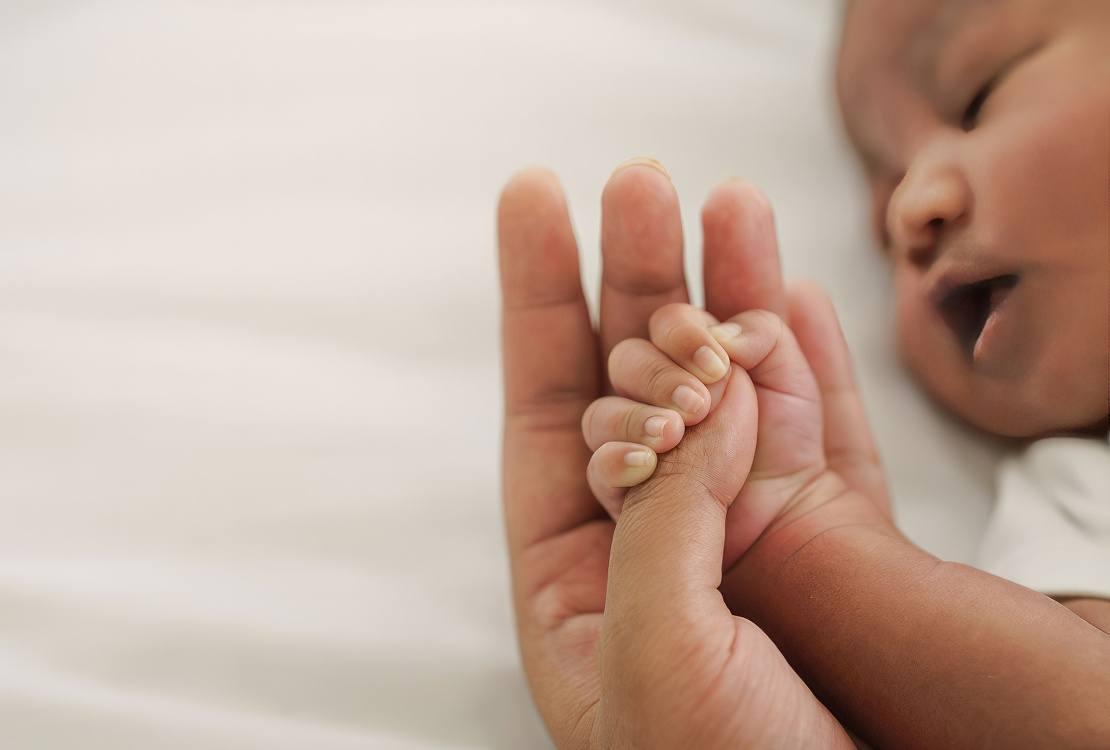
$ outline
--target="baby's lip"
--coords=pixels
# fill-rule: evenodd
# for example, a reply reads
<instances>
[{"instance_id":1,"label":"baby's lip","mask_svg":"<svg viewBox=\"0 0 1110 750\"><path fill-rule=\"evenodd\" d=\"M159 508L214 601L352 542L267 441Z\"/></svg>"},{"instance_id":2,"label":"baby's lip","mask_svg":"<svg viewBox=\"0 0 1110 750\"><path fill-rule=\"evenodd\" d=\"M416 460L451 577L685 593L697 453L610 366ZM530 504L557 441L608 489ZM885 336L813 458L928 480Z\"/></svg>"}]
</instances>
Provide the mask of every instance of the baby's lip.
<instances>
[{"instance_id":1,"label":"baby's lip","mask_svg":"<svg viewBox=\"0 0 1110 750\"><path fill-rule=\"evenodd\" d=\"M982 257L988 253L977 251L972 254L966 253L961 254L954 251L951 259L945 258L930 271L926 284L929 300L934 306L939 308L951 294L963 287L973 286L999 277L1017 275L1013 267L993 259L987 260ZM974 260L967 256L974 255Z\"/></svg>"},{"instance_id":2,"label":"baby's lip","mask_svg":"<svg viewBox=\"0 0 1110 750\"><path fill-rule=\"evenodd\" d=\"M930 290L929 297L938 314L955 337L960 348L971 362L979 359L981 339L989 321L1019 282L1021 277L1014 273L992 273L981 269L950 273L941 277Z\"/></svg>"}]
</instances>

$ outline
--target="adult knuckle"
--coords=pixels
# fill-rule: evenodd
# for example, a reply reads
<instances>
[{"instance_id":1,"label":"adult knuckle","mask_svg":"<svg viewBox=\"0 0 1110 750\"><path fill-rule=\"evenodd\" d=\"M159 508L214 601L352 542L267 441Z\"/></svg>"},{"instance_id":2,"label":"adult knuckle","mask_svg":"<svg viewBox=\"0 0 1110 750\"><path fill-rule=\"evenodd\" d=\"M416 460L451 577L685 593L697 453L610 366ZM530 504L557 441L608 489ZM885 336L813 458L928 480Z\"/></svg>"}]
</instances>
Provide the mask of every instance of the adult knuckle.
<instances>
[{"instance_id":1,"label":"adult knuckle","mask_svg":"<svg viewBox=\"0 0 1110 750\"><path fill-rule=\"evenodd\" d=\"M685 453L681 448L659 457L652 480L661 483L665 483L679 477L684 476L692 470L697 468L697 462L689 461Z\"/></svg>"},{"instance_id":2,"label":"adult knuckle","mask_svg":"<svg viewBox=\"0 0 1110 750\"><path fill-rule=\"evenodd\" d=\"M626 493L621 512L625 526L631 530L629 533L635 533L636 527L636 521L642 508L652 504L668 494L668 483L653 475L650 479L632 488Z\"/></svg>"},{"instance_id":3,"label":"adult knuckle","mask_svg":"<svg viewBox=\"0 0 1110 750\"><path fill-rule=\"evenodd\" d=\"M680 491L687 494L693 493L708 498L726 510L730 507L734 498L729 496L721 490L711 467L711 457L702 447L682 445L676 450L660 456L654 473L649 482L655 484L656 491Z\"/></svg>"},{"instance_id":4,"label":"adult knuckle","mask_svg":"<svg viewBox=\"0 0 1110 750\"><path fill-rule=\"evenodd\" d=\"M643 484L645 492L665 495L687 490L690 481L696 482L702 471L702 467L695 461L689 462L668 455L665 459L661 457L651 478Z\"/></svg>"},{"instance_id":5,"label":"adult knuckle","mask_svg":"<svg viewBox=\"0 0 1110 750\"><path fill-rule=\"evenodd\" d=\"M569 389L561 392L552 392L540 397L516 401L506 409L505 418L507 428L527 432L561 432L580 428L582 416L590 400Z\"/></svg>"}]
</instances>

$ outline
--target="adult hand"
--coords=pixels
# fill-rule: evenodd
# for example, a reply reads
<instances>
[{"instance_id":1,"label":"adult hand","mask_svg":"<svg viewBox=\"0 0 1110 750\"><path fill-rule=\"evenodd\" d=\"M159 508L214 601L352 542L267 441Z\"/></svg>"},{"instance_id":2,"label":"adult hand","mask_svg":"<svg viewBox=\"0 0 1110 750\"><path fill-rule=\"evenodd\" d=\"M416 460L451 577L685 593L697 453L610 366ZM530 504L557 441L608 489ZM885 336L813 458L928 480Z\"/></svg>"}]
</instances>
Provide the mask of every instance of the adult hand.
<instances>
[{"instance_id":1,"label":"adult hand","mask_svg":"<svg viewBox=\"0 0 1110 750\"><path fill-rule=\"evenodd\" d=\"M744 371L733 368L716 411L689 431L680 449L691 471L649 481L629 494L616 527L595 502L586 483L587 448L579 431L585 406L603 393L601 364L617 341L646 335L651 312L667 303L687 301L677 198L668 179L655 167L639 163L616 171L603 195L601 331L594 333L579 280L577 250L562 190L549 172L529 171L516 176L504 190L499 210L506 410L503 463L503 487L518 634L525 671L541 714L559 747L853 747L847 736L754 623L732 616L720 595L727 501L737 495L755 450L754 390ZM715 191L704 213L707 301L731 315L768 283L780 290L777 255L764 253L766 225L750 219L751 189L734 182Z\"/></svg>"}]
</instances>

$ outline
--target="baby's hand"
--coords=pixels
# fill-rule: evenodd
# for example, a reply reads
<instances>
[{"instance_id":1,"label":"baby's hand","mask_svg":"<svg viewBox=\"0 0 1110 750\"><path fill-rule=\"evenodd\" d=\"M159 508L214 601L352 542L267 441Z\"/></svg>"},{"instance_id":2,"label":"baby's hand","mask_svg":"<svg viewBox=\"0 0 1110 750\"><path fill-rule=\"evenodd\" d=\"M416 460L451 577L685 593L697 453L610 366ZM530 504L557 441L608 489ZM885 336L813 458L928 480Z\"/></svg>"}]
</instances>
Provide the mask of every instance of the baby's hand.
<instances>
[{"instance_id":1,"label":"baby's hand","mask_svg":"<svg viewBox=\"0 0 1110 750\"><path fill-rule=\"evenodd\" d=\"M608 365L610 381L617 395L597 399L585 411L582 421L583 435L593 454L587 470L588 481L595 496L615 520L619 514L627 489L645 481L655 473L658 455L674 449L684 436L685 427L702 422L719 399L729 370L729 355L710 334L708 327L718 322L709 314L686 305L669 305L657 311L650 319L651 340L626 339L613 348ZM662 340L669 342L669 349L653 343ZM689 352L689 357L682 357L678 352ZM673 326L677 316L681 325Z\"/></svg>"},{"instance_id":2,"label":"baby's hand","mask_svg":"<svg viewBox=\"0 0 1110 750\"><path fill-rule=\"evenodd\" d=\"M724 566L727 570L769 526L802 504L808 508L846 493L844 482L828 469L823 441L822 402L816 379L790 328L773 312L750 310L720 324L705 312L688 305L674 304L659 309L651 319L650 341L629 339L614 349L608 364L609 376L617 395L596 400L583 416L583 433L593 453L587 476L595 496L615 519L619 514L626 489L663 474L684 472L683 466L664 455L680 443L686 427L693 427L706 417L727 381L726 357L747 371L755 387L757 416L758 436L752 466L735 466L737 472L748 476L728 513Z\"/></svg>"}]
</instances>

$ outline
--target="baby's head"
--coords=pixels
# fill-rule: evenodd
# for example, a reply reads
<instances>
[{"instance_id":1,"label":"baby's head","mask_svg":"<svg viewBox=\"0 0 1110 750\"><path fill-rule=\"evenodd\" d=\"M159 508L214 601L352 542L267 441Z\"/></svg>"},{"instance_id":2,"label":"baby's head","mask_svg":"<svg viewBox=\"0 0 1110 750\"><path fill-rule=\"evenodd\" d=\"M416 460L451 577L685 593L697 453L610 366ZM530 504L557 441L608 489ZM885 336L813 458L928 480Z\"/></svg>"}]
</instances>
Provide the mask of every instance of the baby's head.
<instances>
[{"instance_id":1,"label":"baby's head","mask_svg":"<svg viewBox=\"0 0 1110 750\"><path fill-rule=\"evenodd\" d=\"M1009 436L1031 436L1090 428L1107 420L1110 375L1110 3L1103 0L853 0L847 5L837 72L837 90L846 127L868 170L876 229L891 258L897 301L898 332L903 356L929 391L953 411L983 429Z\"/></svg>"}]
</instances>

